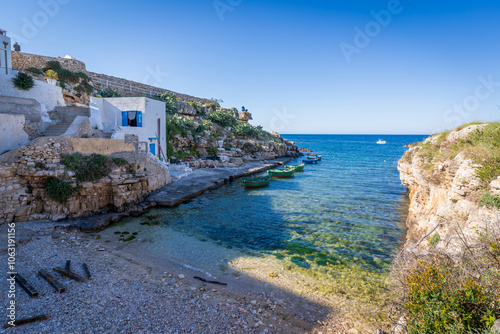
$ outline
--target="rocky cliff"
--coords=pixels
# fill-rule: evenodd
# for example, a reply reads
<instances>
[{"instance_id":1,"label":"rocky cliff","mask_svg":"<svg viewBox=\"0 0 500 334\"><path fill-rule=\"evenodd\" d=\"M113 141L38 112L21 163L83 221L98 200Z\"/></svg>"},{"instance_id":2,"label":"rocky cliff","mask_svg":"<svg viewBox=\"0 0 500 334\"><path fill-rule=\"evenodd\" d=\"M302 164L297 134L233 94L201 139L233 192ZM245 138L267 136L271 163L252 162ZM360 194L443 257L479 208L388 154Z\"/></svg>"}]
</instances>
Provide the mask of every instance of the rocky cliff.
<instances>
[{"instance_id":1,"label":"rocky cliff","mask_svg":"<svg viewBox=\"0 0 500 334\"><path fill-rule=\"evenodd\" d=\"M499 123L465 125L451 132L447 131L430 137L421 143L412 144L398 166L402 183L409 188L410 205L407 223L408 232L406 242L406 248L425 252L430 246L451 253L460 252L464 246L464 240L472 240L478 237L479 231L490 231L500 226L500 171L499 162L500 150L499 146L500 130Z\"/></svg>"}]
</instances>

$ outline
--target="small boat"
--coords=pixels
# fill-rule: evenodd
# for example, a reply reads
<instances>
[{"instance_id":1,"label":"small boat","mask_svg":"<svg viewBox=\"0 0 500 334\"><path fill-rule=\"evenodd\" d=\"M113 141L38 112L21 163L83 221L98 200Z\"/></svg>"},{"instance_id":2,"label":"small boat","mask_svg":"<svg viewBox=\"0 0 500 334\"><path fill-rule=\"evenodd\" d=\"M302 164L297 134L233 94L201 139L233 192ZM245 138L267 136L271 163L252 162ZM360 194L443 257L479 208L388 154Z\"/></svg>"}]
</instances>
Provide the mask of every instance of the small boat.
<instances>
[{"instance_id":1,"label":"small boat","mask_svg":"<svg viewBox=\"0 0 500 334\"><path fill-rule=\"evenodd\" d=\"M312 154L308 154L307 157L307 159L312 160L316 159L317 161L321 161L322 159L322 155Z\"/></svg>"},{"instance_id":2,"label":"small boat","mask_svg":"<svg viewBox=\"0 0 500 334\"><path fill-rule=\"evenodd\" d=\"M317 164L318 159L302 159L302 162L305 164Z\"/></svg>"},{"instance_id":3,"label":"small boat","mask_svg":"<svg viewBox=\"0 0 500 334\"><path fill-rule=\"evenodd\" d=\"M263 187L269 185L269 184L271 180L271 176L267 175L269 176L265 176L251 179L245 180L243 181L245 188L256 188Z\"/></svg>"},{"instance_id":4,"label":"small boat","mask_svg":"<svg viewBox=\"0 0 500 334\"><path fill-rule=\"evenodd\" d=\"M382 140L383 139L379 139L377 142L377 144L386 144L386 141Z\"/></svg>"},{"instance_id":5,"label":"small boat","mask_svg":"<svg viewBox=\"0 0 500 334\"><path fill-rule=\"evenodd\" d=\"M293 168L286 168L282 169L278 169L268 170L268 175L272 176L273 177L293 177L295 172L295 169Z\"/></svg>"},{"instance_id":6,"label":"small boat","mask_svg":"<svg viewBox=\"0 0 500 334\"><path fill-rule=\"evenodd\" d=\"M303 162L302 164L296 165L287 165L286 168L295 168L293 169L297 172L298 171L303 171L304 169L305 164Z\"/></svg>"}]
</instances>

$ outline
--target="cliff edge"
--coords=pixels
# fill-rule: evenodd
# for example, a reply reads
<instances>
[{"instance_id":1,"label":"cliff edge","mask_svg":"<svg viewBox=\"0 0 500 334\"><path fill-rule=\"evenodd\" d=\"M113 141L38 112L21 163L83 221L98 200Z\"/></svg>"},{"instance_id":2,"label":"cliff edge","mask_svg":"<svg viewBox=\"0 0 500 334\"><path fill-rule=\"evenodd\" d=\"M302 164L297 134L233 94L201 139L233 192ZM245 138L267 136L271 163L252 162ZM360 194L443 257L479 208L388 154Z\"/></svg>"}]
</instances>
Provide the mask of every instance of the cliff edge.
<instances>
[{"instance_id":1,"label":"cliff edge","mask_svg":"<svg viewBox=\"0 0 500 334\"><path fill-rule=\"evenodd\" d=\"M500 123L482 123L465 125L452 131L447 131L431 136L421 143L411 144L409 149L400 161L398 167L402 183L409 188L410 205L407 226L406 248L420 252L424 252L430 247L444 250L449 253L459 253L463 247L464 238L476 238L479 232L499 228L500 222Z\"/></svg>"}]
</instances>

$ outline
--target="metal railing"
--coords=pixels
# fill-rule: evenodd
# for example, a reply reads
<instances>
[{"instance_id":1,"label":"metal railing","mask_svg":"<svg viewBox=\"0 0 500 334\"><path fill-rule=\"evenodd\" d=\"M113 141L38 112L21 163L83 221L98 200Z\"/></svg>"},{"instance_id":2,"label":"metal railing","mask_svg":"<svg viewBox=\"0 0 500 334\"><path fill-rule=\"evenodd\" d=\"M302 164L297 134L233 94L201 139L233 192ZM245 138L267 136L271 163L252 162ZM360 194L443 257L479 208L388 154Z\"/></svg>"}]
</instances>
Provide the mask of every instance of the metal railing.
<instances>
[{"instance_id":1,"label":"metal railing","mask_svg":"<svg viewBox=\"0 0 500 334\"><path fill-rule=\"evenodd\" d=\"M96 83L107 89L108 88L115 88L123 93L138 94L147 96L151 97L154 95L160 95L165 92L171 92L167 90L155 89L145 89L137 87L132 84L128 85L124 85L117 82L102 78L98 77L93 77L92 80Z\"/></svg>"}]
</instances>

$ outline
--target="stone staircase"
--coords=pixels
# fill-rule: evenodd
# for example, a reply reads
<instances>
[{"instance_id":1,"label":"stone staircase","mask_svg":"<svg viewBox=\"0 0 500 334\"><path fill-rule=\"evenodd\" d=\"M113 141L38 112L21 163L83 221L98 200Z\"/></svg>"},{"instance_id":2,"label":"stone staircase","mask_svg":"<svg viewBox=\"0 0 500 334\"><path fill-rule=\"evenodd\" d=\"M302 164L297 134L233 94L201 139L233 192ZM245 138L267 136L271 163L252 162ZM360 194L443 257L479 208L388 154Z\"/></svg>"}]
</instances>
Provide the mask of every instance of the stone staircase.
<instances>
[{"instance_id":1,"label":"stone staircase","mask_svg":"<svg viewBox=\"0 0 500 334\"><path fill-rule=\"evenodd\" d=\"M51 125L43 132L42 136L45 137L56 137L61 135L65 133L68 129L72 123L74 119L73 117L73 120L57 123Z\"/></svg>"},{"instance_id":2,"label":"stone staircase","mask_svg":"<svg viewBox=\"0 0 500 334\"><path fill-rule=\"evenodd\" d=\"M46 137L53 137L60 136L66 132L70 126L77 116L82 116L89 117L90 113L89 108L72 106L68 107L58 107L53 111L49 112L49 114L52 124L43 132L41 136Z\"/></svg>"}]
</instances>

